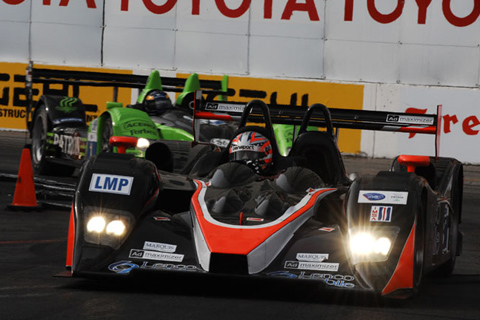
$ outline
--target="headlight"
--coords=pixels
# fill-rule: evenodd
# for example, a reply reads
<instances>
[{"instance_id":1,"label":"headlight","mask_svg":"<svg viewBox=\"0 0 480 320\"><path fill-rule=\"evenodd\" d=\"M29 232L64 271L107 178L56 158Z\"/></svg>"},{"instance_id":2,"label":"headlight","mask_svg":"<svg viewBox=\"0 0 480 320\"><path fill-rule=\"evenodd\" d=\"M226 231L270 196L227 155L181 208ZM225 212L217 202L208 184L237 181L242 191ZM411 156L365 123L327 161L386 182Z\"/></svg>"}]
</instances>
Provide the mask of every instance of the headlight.
<instances>
[{"instance_id":1,"label":"headlight","mask_svg":"<svg viewBox=\"0 0 480 320\"><path fill-rule=\"evenodd\" d=\"M360 230L357 228L350 229L350 249L354 264L361 262L378 262L387 260L389 254L391 250L392 245L396 238L398 233L398 227L390 228L385 228L373 230Z\"/></svg>"},{"instance_id":2,"label":"headlight","mask_svg":"<svg viewBox=\"0 0 480 320\"><path fill-rule=\"evenodd\" d=\"M93 232L100 233L104 230L106 223L104 218L100 216L94 216L88 221L87 226L87 231L89 232Z\"/></svg>"},{"instance_id":3,"label":"headlight","mask_svg":"<svg viewBox=\"0 0 480 320\"><path fill-rule=\"evenodd\" d=\"M85 223L84 238L86 242L101 245L109 246L116 249L120 246L126 236L133 226L134 222L133 215L127 212L118 210L110 210L103 212L99 211L98 208L88 207L85 210Z\"/></svg>"},{"instance_id":4,"label":"headlight","mask_svg":"<svg viewBox=\"0 0 480 320\"><path fill-rule=\"evenodd\" d=\"M139 138L137 142L137 148L140 149L147 149L150 145L150 141L148 139L144 138Z\"/></svg>"},{"instance_id":5,"label":"headlight","mask_svg":"<svg viewBox=\"0 0 480 320\"><path fill-rule=\"evenodd\" d=\"M121 220L116 220L112 221L108 224L106 229L106 233L109 234L116 236L120 236L124 234L126 227L123 221Z\"/></svg>"}]
</instances>

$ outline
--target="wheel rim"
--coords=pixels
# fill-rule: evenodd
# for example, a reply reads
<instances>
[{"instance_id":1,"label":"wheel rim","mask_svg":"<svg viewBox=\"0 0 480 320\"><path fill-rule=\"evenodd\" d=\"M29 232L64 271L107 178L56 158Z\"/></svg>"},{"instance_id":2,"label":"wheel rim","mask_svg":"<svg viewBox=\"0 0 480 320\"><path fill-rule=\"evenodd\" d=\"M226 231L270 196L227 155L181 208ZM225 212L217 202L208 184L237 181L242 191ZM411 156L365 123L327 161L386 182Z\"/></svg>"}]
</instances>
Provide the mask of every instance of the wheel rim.
<instances>
[{"instance_id":1,"label":"wheel rim","mask_svg":"<svg viewBox=\"0 0 480 320\"><path fill-rule=\"evenodd\" d=\"M44 152L44 147L46 143L46 128L43 122L43 118L39 117L36 121L34 126L34 130L32 136L32 152L34 163L37 167L43 158Z\"/></svg>"},{"instance_id":2,"label":"wheel rim","mask_svg":"<svg viewBox=\"0 0 480 320\"><path fill-rule=\"evenodd\" d=\"M111 152L112 150L112 148L109 142L110 138L113 134L113 130L111 120L111 118L107 118L105 121L102 136L102 152Z\"/></svg>"}]
</instances>

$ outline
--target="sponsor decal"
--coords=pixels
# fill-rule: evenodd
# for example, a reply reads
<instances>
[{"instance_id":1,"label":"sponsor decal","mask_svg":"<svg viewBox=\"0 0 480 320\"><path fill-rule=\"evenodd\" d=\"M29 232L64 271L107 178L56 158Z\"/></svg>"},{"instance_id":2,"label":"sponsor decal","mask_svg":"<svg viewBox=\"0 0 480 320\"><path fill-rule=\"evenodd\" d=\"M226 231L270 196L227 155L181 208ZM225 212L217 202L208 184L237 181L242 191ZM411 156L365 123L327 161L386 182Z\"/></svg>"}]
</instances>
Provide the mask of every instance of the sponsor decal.
<instances>
[{"instance_id":1,"label":"sponsor decal","mask_svg":"<svg viewBox=\"0 0 480 320\"><path fill-rule=\"evenodd\" d=\"M51 122L56 125L68 122L72 122L83 123L84 121L84 119L80 118L60 118L62 119L57 119Z\"/></svg>"},{"instance_id":2,"label":"sponsor decal","mask_svg":"<svg viewBox=\"0 0 480 320\"><path fill-rule=\"evenodd\" d=\"M133 263L130 261L121 261L110 264L107 269L116 273L123 274L129 274L131 270L138 268L140 267L137 264Z\"/></svg>"},{"instance_id":3,"label":"sponsor decal","mask_svg":"<svg viewBox=\"0 0 480 320\"><path fill-rule=\"evenodd\" d=\"M386 198L384 194L376 193L366 193L362 195L370 201L380 201Z\"/></svg>"},{"instance_id":4,"label":"sponsor decal","mask_svg":"<svg viewBox=\"0 0 480 320\"><path fill-rule=\"evenodd\" d=\"M270 277L276 277L280 278L295 279L299 277L295 274L291 273L287 271L276 271L272 272L265 274Z\"/></svg>"},{"instance_id":5,"label":"sponsor decal","mask_svg":"<svg viewBox=\"0 0 480 320\"><path fill-rule=\"evenodd\" d=\"M231 146L231 151L246 150L248 151L255 150L255 146L253 145L244 145L240 146L236 145L232 145L234 146Z\"/></svg>"},{"instance_id":6,"label":"sponsor decal","mask_svg":"<svg viewBox=\"0 0 480 320\"><path fill-rule=\"evenodd\" d=\"M160 252L150 251L135 249L131 249L130 251L129 258L133 258L151 260L167 261L174 262L182 262L185 255L181 254L176 254Z\"/></svg>"},{"instance_id":7,"label":"sponsor decal","mask_svg":"<svg viewBox=\"0 0 480 320\"><path fill-rule=\"evenodd\" d=\"M127 122L126 122L121 126L121 130L123 131L127 131L131 134L128 135L135 136L145 134L151 135L155 135L157 130L157 129L153 123L139 121L137 120L131 120Z\"/></svg>"},{"instance_id":8,"label":"sponsor decal","mask_svg":"<svg viewBox=\"0 0 480 320\"><path fill-rule=\"evenodd\" d=\"M329 227L323 227L318 230L326 232L333 232L331 231L335 230L335 228Z\"/></svg>"},{"instance_id":9,"label":"sponsor decal","mask_svg":"<svg viewBox=\"0 0 480 320\"><path fill-rule=\"evenodd\" d=\"M305 279L320 280L325 282L328 286L332 286L342 288L353 288L356 286L350 282L355 280L354 276L350 275L328 274L320 274L316 273L308 274L302 271L298 278L301 279Z\"/></svg>"},{"instance_id":10,"label":"sponsor decal","mask_svg":"<svg viewBox=\"0 0 480 320\"><path fill-rule=\"evenodd\" d=\"M152 218L156 221L165 221L163 222L171 221L171 219L167 217L155 216Z\"/></svg>"},{"instance_id":11,"label":"sponsor decal","mask_svg":"<svg viewBox=\"0 0 480 320\"><path fill-rule=\"evenodd\" d=\"M156 129L154 125L150 123L146 122L142 122L137 120L133 120L126 122L123 124L123 128L124 130L128 130L145 127L153 129Z\"/></svg>"},{"instance_id":12,"label":"sponsor decal","mask_svg":"<svg viewBox=\"0 0 480 320\"><path fill-rule=\"evenodd\" d=\"M392 217L393 207L391 206L372 206L370 214L370 221L373 222L390 222Z\"/></svg>"},{"instance_id":13,"label":"sponsor decal","mask_svg":"<svg viewBox=\"0 0 480 320\"><path fill-rule=\"evenodd\" d=\"M230 104L222 103L207 103L205 110L212 111L216 111L233 112L237 112L242 113L245 107L245 105Z\"/></svg>"},{"instance_id":14,"label":"sponsor decal","mask_svg":"<svg viewBox=\"0 0 480 320\"><path fill-rule=\"evenodd\" d=\"M231 140L219 138L212 138L209 142L220 147L226 148L228 145L230 141Z\"/></svg>"},{"instance_id":15,"label":"sponsor decal","mask_svg":"<svg viewBox=\"0 0 480 320\"><path fill-rule=\"evenodd\" d=\"M144 244L143 249L146 250L151 250L163 252L167 252L171 253L175 252L177 247L176 245L161 243L145 241Z\"/></svg>"},{"instance_id":16,"label":"sponsor decal","mask_svg":"<svg viewBox=\"0 0 480 320\"><path fill-rule=\"evenodd\" d=\"M309 253L297 253L296 258L296 259L300 261L313 262L322 262L326 260L328 260L329 254Z\"/></svg>"},{"instance_id":17,"label":"sponsor decal","mask_svg":"<svg viewBox=\"0 0 480 320\"><path fill-rule=\"evenodd\" d=\"M134 177L116 175L102 174L92 174L92 178L90 183L89 190L90 191L94 192L109 193L125 195L130 195Z\"/></svg>"},{"instance_id":18,"label":"sponsor decal","mask_svg":"<svg viewBox=\"0 0 480 320\"><path fill-rule=\"evenodd\" d=\"M408 192L386 191L369 191L363 190L359 192L358 203L372 203L389 204L406 205L408 197Z\"/></svg>"},{"instance_id":19,"label":"sponsor decal","mask_svg":"<svg viewBox=\"0 0 480 320\"><path fill-rule=\"evenodd\" d=\"M404 123L422 125L433 125L435 120L431 117L414 116L398 115L387 115L387 119L386 120L387 122Z\"/></svg>"},{"instance_id":20,"label":"sponsor decal","mask_svg":"<svg viewBox=\"0 0 480 320\"><path fill-rule=\"evenodd\" d=\"M353 0L346 0L343 11L336 12L335 18L345 22L353 22L359 10L368 12L368 22L372 21L382 25L387 25L394 22L403 17L406 22L411 20L410 24L425 25L431 20L440 20L456 27L466 27L476 22L480 14L477 0L461 15L456 14L456 2L449 0L437 1L436 5L441 3L442 10L432 9L431 0L416 0L416 6L412 6L412 10L404 10L405 1L398 1L388 14L383 12L383 7L373 0L357 3ZM289 21L294 17L304 15L306 20L313 23L321 21L320 8L316 1L311 0L305 1L270 1L265 1L264 5L259 11L259 17L265 21L275 20ZM237 6L233 8L227 6L226 1L217 1L205 10L205 4L209 1L195 0L185 10L190 16L205 16L207 11L211 11L228 19L237 19L247 15L253 5L251 0L238 2ZM160 5L151 0L147 1L143 0L143 9L151 15L160 16L177 10L177 0L162 1ZM114 12L131 12L135 10L130 4L131 0L121 0L113 8ZM49 1L43 0L43 6L49 8L54 6L67 7L71 5L68 0L57 1L54 5ZM102 6L94 0L86 0L83 5L90 10L101 10ZM23 4L24 0L2 0L12 6Z\"/></svg>"},{"instance_id":21,"label":"sponsor decal","mask_svg":"<svg viewBox=\"0 0 480 320\"><path fill-rule=\"evenodd\" d=\"M247 221L262 222L265 220L262 218L247 217L246 219Z\"/></svg>"},{"instance_id":22,"label":"sponsor decal","mask_svg":"<svg viewBox=\"0 0 480 320\"><path fill-rule=\"evenodd\" d=\"M85 142L79 135L75 136L59 134L55 133L53 137L53 145L57 145L62 151L63 152L74 157L78 158L81 152L82 147L84 146Z\"/></svg>"},{"instance_id":23,"label":"sponsor decal","mask_svg":"<svg viewBox=\"0 0 480 320\"><path fill-rule=\"evenodd\" d=\"M162 270L183 271L190 272L204 272L196 266L192 265L188 265L167 263L159 263L151 264L147 261L145 261L140 265L139 265L131 261L125 260L110 264L108 267L109 270L120 274L129 274L133 269L137 269Z\"/></svg>"},{"instance_id":24,"label":"sponsor decal","mask_svg":"<svg viewBox=\"0 0 480 320\"><path fill-rule=\"evenodd\" d=\"M267 274L267 276L291 279L315 280L324 282L326 285L341 288L348 288L350 289L355 287L355 284L351 282L355 281L355 277L352 275L328 274L318 273L308 273L302 270L299 275L285 271L275 271Z\"/></svg>"},{"instance_id":25,"label":"sponsor decal","mask_svg":"<svg viewBox=\"0 0 480 320\"><path fill-rule=\"evenodd\" d=\"M60 101L60 105L56 107L56 109L62 112L66 113L70 113L77 110L77 108L76 106L72 106L79 100L77 98L71 97L66 97Z\"/></svg>"},{"instance_id":26,"label":"sponsor decal","mask_svg":"<svg viewBox=\"0 0 480 320\"><path fill-rule=\"evenodd\" d=\"M305 270L326 271L338 271L339 265L339 263L333 263L315 262L293 261L286 261L284 267L287 269L298 269Z\"/></svg>"}]
</instances>

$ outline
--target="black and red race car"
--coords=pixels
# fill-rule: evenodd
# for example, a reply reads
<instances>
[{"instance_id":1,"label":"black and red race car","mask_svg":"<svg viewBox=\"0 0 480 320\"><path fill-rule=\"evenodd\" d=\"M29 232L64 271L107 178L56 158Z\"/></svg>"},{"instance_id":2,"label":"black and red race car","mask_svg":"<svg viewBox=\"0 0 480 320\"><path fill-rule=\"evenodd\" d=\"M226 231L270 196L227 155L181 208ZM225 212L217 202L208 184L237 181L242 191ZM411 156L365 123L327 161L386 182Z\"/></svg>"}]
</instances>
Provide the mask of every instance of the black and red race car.
<instances>
[{"instance_id":1,"label":"black and red race car","mask_svg":"<svg viewBox=\"0 0 480 320\"><path fill-rule=\"evenodd\" d=\"M255 99L248 104L206 101L198 94L195 101L194 122L200 119L239 120L238 132L259 130L272 141L273 166L269 176L260 176L245 164L229 160L228 148L207 152L193 161L187 174L179 174L162 164L171 162L171 150L149 154L143 159L126 154L103 153L92 157L83 166L71 212L67 258L66 265L71 277L109 276L128 277L150 272L181 272L275 278L311 281L326 289L377 293L382 296L402 298L417 293L424 275L434 272L443 276L451 273L462 246L462 235L458 228L461 220L463 171L462 164L455 159L432 156L402 155L394 160L390 171L382 171L375 175L347 175L336 141L334 128L349 128L439 134L440 116L432 114L423 115L388 112L330 109L318 103L308 108L269 106ZM298 133L288 156L281 156L276 147L272 123L290 124L296 126ZM114 137L112 143L126 147L134 146L130 138ZM327 130L307 131L313 127L323 127ZM203 144L197 141L196 148Z\"/></svg>"}]
</instances>

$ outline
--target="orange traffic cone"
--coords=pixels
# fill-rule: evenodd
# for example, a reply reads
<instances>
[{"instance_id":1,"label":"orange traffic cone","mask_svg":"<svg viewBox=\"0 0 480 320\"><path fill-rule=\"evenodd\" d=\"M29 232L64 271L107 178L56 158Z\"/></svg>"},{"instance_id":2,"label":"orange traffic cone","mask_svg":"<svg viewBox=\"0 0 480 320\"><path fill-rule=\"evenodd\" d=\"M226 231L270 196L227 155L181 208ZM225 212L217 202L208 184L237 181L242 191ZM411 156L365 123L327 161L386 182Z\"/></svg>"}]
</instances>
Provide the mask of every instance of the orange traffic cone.
<instances>
[{"instance_id":1,"label":"orange traffic cone","mask_svg":"<svg viewBox=\"0 0 480 320\"><path fill-rule=\"evenodd\" d=\"M13 202L7 206L9 209L18 210L39 210L40 206L37 204L36 197L31 159L30 149L25 147L22 152L22 155L19 168Z\"/></svg>"}]
</instances>

